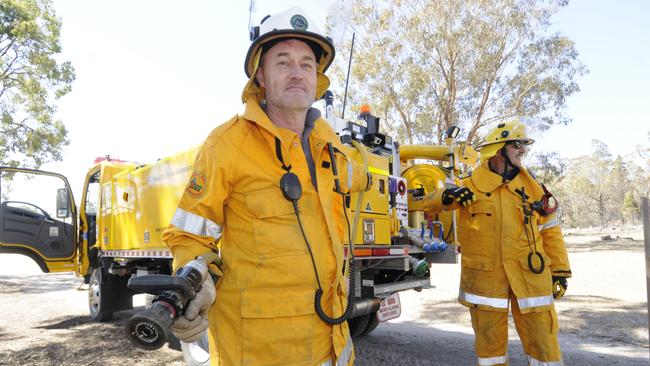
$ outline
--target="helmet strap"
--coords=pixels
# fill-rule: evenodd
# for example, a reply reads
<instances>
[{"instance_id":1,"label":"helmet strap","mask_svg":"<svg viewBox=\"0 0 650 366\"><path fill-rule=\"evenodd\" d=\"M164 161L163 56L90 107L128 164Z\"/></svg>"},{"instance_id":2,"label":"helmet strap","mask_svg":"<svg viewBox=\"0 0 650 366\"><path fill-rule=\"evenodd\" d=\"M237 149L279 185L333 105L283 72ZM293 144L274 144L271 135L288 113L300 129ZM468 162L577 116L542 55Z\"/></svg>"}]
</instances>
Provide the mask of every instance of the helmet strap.
<instances>
[{"instance_id":1,"label":"helmet strap","mask_svg":"<svg viewBox=\"0 0 650 366\"><path fill-rule=\"evenodd\" d=\"M504 159L504 165L502 174L500 174L502 177L502 183L512 179L516 175L515 171L517 172L520 170L512 162L509 158L506 149L506 144L500 149L500 153Z\"/></svg>"}]
</instances>

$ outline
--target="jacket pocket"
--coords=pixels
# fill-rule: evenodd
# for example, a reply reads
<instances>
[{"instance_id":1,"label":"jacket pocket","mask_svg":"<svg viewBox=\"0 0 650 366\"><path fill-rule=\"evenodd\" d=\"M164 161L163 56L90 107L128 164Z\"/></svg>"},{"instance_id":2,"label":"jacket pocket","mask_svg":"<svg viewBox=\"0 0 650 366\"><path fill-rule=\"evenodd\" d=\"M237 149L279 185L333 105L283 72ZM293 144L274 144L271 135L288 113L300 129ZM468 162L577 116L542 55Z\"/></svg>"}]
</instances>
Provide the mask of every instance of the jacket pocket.
<instances>
[{"instance_id":1,"label":"jacket pocket","mask_svg":"<svg viewBox=\"0 0 650 366\"><path fill-rule=\"evenodd\" d=\"M461 228L462 241L461 242L463 253L473 253L481 256L488 257L493 255L493 250L495 238L494 221L494 203L480 199L479 201L469 206L466 213L467 214L466 221L461 216L461 222L467 222L466 228Z\"/></svg>"},{"instance_id":2,"label":"jacket pocket","mask_svg":"<svg viewBox=\"0 0 650 366\"><path fill-rule=\"evenodd\" d=\"M550 318L551 326L550 333L554 335L557 335L559 330L559 322L557 314L557 313L554 307L549 310L550 314Z\"/></svg>"},{"instance_id":3,"label":"jacket pocket","mask_svg":"<svg viewBox=\"0 0 650 366\"><path fill-rule=\"evenodd\" d=\"M249 211L253 216L252 220L255 242L255 250L259 256L268 258L303 254L307 252L306 245L303 239L295 212L292 203L285 198L279 188L274 189L265 189L252 192L246 195L246 204ZM300 210L300 201L297 206Z\"/></svg>"},{"instance_id":4,"label":"jacket pocket","mask_svg":"<svg viewBox=\"0 0 650 366\"><path fill-rule=\"evenodd\" d=\"M471 231L484 235L493 233L494 223L494 203L480 200L468 207L469 221L469 227Z\"/></svg>"},{"instance_id":5,"label":"jacket pocket","mask_svg":"<svg viewBox=\"0 0 650 366\"><path fill-rule=\"evenodd\" d=\"M279 288L277 289L254 289L242 291L241 304L242 330L242 365L283 365L306 364L312 361L312 349L314 340L314 330L316 318L314 308L314 288Z\"/></svg>"},{"instance_id":6,"label":"jacket pocket","mask_svg":"<svg viewBox=\"0 0 650 366\"><path fill-rule=\"evenodd\" d=\"M543 272L539 274L533 273L528 264L528 254L519 260L521 269L522 276L526 285L529 297L544 296L552 294L552 283L551 274L549 268L549 260L545 255L540 253L544 259L545 263L545 267ZM533 266L537 262L535 253L533 255Z\"/></svg>"},{"instance_id":7,"label":"jacket pocket","mask_svg":"<svg viewBox=\"0 0 650 366\"><path fill-rule=\"evenodd\" d=\"M461 287L465 290L475 294L488 296L492 293L494 262L493 259L472 257L464 253L461 257Z\"/></svg>"}]
</instances>

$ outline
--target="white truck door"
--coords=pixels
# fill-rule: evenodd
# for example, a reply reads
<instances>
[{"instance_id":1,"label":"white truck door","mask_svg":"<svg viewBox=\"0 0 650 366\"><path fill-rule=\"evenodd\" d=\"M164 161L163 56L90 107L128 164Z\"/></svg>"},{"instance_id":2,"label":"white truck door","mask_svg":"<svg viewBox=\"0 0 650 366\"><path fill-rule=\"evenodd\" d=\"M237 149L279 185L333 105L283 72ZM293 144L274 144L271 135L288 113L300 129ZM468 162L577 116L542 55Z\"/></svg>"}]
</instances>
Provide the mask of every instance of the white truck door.
<instances>
[{"instance_id":1,"label":"white truck door","mask_svg":"<svg viewBox=\"0 0 650 366\"><path fill-rule=\"evenodd\" d=\"M76 209L70 186L66 178L58 173L10 167L0 167L0 253L14 253L26 255L33 259L44 272L59 272L75 270L77 255L77 230Z\"/></svg>"}]
</instances>

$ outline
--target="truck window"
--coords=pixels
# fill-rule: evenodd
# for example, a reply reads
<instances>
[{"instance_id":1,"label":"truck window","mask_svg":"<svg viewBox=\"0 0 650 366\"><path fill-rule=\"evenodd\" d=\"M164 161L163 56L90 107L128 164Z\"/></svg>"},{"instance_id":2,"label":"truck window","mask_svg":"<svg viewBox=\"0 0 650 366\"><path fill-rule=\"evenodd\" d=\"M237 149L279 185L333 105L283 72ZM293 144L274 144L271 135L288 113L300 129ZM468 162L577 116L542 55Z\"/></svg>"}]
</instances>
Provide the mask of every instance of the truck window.
<instances>
[{"instance_id":1,"label":"truck window","mask_svg":"<svg viewBox=\"0 0 650 366\"><path fill-rule=\"evenodd\" d=\"M97 215L99 206L99 202L100 194L99 196L100 188L99 182L89 182L88 189L86 195L86 215Z\"/></svg>"},{"instance_id":2,"label":"truck window","mask_svg":"<svg viewBox=\"0 0 650 366\"><path fill-rule=\"evenodd\" d=\"M58 190L66 187L64 181L58 177L21 172L19 173L3 172L0 181L0 204L19 209L28 214L42 215L48 218L52 218L69 224L73 224L73 218L70 216L66 218L57 218L56 209Z\"/></svg>"},{"instance_id":3,"label":"truck window","mask_svg":"<svg viewBox=\"0 0 650 366\"><path fill-rule=\"evenodd\" d=\"M88 225L88 246L90 247L96 243L97 239L97 216L100 205L100 171L99 171L90 177L85 194L85 214Z\"/></svg>"}]
</instances>

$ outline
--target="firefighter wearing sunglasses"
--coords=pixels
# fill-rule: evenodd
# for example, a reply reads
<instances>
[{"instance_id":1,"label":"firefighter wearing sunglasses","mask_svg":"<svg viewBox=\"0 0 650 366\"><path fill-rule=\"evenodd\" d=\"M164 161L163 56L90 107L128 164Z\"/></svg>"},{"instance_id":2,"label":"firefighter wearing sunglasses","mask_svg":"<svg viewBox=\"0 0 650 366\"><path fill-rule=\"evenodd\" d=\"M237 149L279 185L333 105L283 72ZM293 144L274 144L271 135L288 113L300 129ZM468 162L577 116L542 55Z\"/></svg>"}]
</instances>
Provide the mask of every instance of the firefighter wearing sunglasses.
<instances>
[{"instance_id":1,"label":"firefighter wearing sunglasses","mask_svg":"<svg viewBox=\"0 0 650 366\"><path fill-rule=\"evenodd\" d=\"M479 365L508 365L508 311L512 312L514 321L530 365L563 365L558 339L558 319L553 303L564 295L571 272L560 226L555 214L557 203L545 187L536 181L521 162L533 140L528 137L525 126L519 120L499 124L489 132L483 145L479 146L480 162L471 175L460 180L459 185L433 192L425 198L425 209L433 214L442 210L459 210L458 231L462 257L459 302L469 308L473 327L476 336L475 347Z\"/></svg>"}]
</instances>

